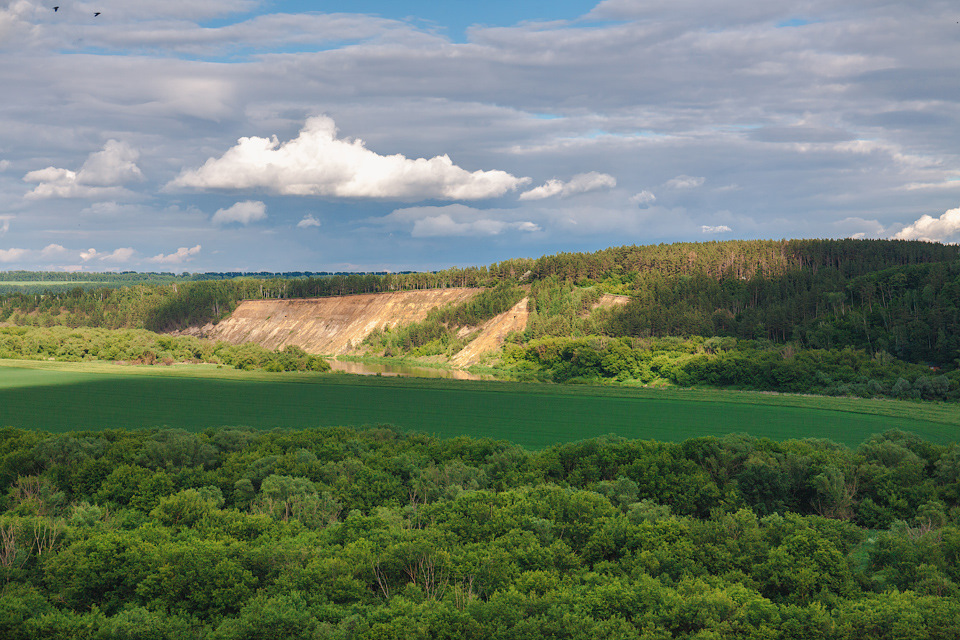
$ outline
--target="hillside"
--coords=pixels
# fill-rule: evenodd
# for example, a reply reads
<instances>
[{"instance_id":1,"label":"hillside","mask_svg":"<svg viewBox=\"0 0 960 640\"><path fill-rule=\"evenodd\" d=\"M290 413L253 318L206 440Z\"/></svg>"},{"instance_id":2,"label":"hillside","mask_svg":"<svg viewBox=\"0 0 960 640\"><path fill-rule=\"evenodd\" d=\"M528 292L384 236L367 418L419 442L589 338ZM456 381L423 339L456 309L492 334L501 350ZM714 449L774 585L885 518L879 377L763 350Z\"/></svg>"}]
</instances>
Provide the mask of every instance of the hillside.
<instances>
[{"instance_id":1,"label":"hillside","mask_svg":"<svg viewBox=\"0 0 960 640\"><path fill-rule=\"evenodd\" d=\"M501 358L482 361L522 377L585 382L614 378L624 383L729 386L762 390L943 400L960 399L960 247L933 243L871 240L757 240L616 247L592 253L567 253L426 273L321 275L225 279L63 293L0 295L0 321L14 325L122 328L144 328L159 332L184 332L236 344L251 342L274 349L290 345L315 353L420 358L466 366L479 362L481 355L504 345Z\"/></svg>"},{"instance_id":2,"label":"hillside","mask_svg":"<svg viewBox=\"0 0 960 640\"><path fill-rule=\"evenodd\" d=\"M230 316L215 325L209 324L201 328L193 328L183 332L236 344L250 342L272 349L280 349L292 344L314 354L343 354L358 346L371 332L422 321L433 308L462 302L474 296L480 290L473 288L452 288L372 294L366 294L309 299L244 300Z\"/></svg>"},{"instance_id":3,"label":"hillside","mask_svg":"<svg viewBox=\"0 0 960 640\"><path fill-rule=\"evenodd\" d=\"M464 348L452 358L451 363L459 367L466 367L478 363L483 355L490 352L499 350L502 346L506 337L512 332L521 332L526 328L529 316L528 305L530 300L525 297L509 310L490 319L479 328L479 334Z\"/></svg>"}]
</instances>

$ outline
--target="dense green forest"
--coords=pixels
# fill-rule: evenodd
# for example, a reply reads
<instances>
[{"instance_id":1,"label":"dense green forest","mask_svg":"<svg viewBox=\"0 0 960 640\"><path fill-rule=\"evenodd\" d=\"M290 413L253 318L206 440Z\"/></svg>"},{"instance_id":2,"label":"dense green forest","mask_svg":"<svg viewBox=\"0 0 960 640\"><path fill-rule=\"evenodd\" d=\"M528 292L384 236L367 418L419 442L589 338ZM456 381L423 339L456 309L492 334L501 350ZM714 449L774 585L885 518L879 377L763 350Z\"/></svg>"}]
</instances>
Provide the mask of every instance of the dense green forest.
<instances>
[{"instance_id":1,"label":"dense green forest","mask_svg":"<svg viewBox=\"0 0 960 640\"><path fill-rule=\"evenodd\" d=\"M691 338L606 338L602 337L560 338L548 337L505 346L501 367L519 374L530 373L532 377L560 382L590 383L617 382L651 384L673 384L686 387L698 385L837 396L879 397L949 401L960 401L960 370L943 371L898 360L883 352L872 353L847 347L830 349L796 349L767 341L740 341L731 337Z\"/></svg>"},{"instance_id":2,"label":"dense green forest","mask_svg":"<svg viewBox=\"0 0 960 640\"><path fill-rule=\"evenodd\" d=\"M676 444L604 438L529 452L504 442L463 438L441 440L380 427L357 431L345 428L260 432L235 427L194 434L171 430L81 432L57 435L11 429L0 430L0 576L0 633L4 638L429 639L586 639L749 638L905 639L960 638L960 447L934 445L902 432L888 432L851 450L822 440L770 441L741 436L701 438Z\"/></svg>"}]
</instances>

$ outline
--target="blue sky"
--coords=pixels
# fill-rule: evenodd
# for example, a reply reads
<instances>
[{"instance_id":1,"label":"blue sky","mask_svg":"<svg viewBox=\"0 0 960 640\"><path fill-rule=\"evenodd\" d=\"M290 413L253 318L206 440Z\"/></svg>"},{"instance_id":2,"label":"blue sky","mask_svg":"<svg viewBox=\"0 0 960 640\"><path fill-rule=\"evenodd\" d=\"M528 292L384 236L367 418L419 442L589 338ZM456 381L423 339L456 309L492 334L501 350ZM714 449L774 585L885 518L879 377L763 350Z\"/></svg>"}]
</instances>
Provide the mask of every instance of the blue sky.
<instances>
[{"instance_id":1,"label":"blue sky","mask_svg":"<svg viewBox=\"0 0 960 640\"><path fill-rule=\"evenodd\" d=\"M524 22L564 20L572 21L586 14L595 6L595 2L571 0L489 0L485 2L474 2L426 0L416 1L358 0L350 3L338 2L277 1L263 6L260 10L274 10L278 12L299 13L320 11L366 13L399 20L411 20L426 26L434 26L453 41L465 42L468 27L478 25L508 27Z\"/></svg>"},{"instance_id":2,"label":"blue sky","mask_svg":"<svg viewBox=\"0 0 960 640\"><path fill-rule=\"evenodd\" d=\"M0 269L109 270L381 270L432 269L625 244L783 237L868 237L960 242L960 30L955 3L940 0L761 3L745 0L605 0L594 2L274 2L254 0L107 0L67 2L0 0L0 255Z\"/></svg>"}]
</instances>

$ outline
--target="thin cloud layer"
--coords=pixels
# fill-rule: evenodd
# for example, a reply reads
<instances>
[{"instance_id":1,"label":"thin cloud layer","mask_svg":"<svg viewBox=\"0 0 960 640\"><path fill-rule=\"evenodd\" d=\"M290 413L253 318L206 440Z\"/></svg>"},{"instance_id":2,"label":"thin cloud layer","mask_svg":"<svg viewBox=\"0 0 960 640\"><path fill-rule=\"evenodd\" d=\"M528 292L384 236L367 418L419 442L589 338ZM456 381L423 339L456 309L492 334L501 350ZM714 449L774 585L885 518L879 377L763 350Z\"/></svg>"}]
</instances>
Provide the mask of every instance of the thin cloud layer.
<instances>
[{"instance_id":1,"label":"thin cloud layer","mask_svg":"<svg viewBox=\"0 0 960 640\"><path fill-rule=\"evenodd\" d=\"M705 177L696 177L685 175L681 175L666 181L665 186L672 189L693 189L702 186L705 181Z\"/></svg>"},{"instance_id":2,"label":"thin cloud layer","mask_svg":"<svg viewBox=\"0 0 960 640\"><path fill-rule=\"evenodd\" d=\"M46 259L55 258L67 253L67 249L61 245L55 243L51 243L43 248L40 253L40 257Z\"/></svg>"},{"instance_id":3,"label":"thin cloud layer","mask_svg":"<svg viewBox=\"0 0 960 640\"><path fill-rule=\"evenodd\" d=\"M455 204L438 207L429 206L398 209L387 216L372 221L385 226L409 229L410 235L415 238L448 237L458 236L465 237L481 237L496 236L509 232L531 233L541 231L541 226L529 220L511 220L508 216L519 214L516 210L499 210L491 211L478 209L464 205ZM519 215L528 213L520 210Z\"/></svg>"},{"instance_id":4,"label":"thin cloud layer","mask_svg":"<svg viewBox=\"0 0 960 640\"><path fill-rule=\"evenodd\" d=\"M94 259L105 262L114 263L124 263L129 261L136 253L134 249L130 247L124 247L105 254L97 251L95 248L91 248L79 254L82 261L87 262Z\"/></svg>"},{"instance_id":5,"label":"thin cloud layer","mask_svg":"<svg viewBox=\"0 0 960 640\"><path fill-rule=\"evenodd\" d=\"M960 208L954 208L947 211L936 219L926 214L894 235L893 239L910 240L920 240L936 242L955 242L960 240Z\"/></svg>"},{"instance_id":6,"label":"thin cloud layer","mask_svg":"<svg viewBox=\"0 0 960 640\"><path fill-rule=\"evenodd\" d=\"M261 201L244 201L235 204L228 208L217 210L212 219L213 224L218 225L222 225L234 223L238 223L245 226L253 222L262 220L266 218L266 205Z\"/></svg>"},{"instance_id":7,"label":"thin cloud layer","mask_svg":"<svg viewBox=\"0 0 960 640\"><path fill-rule=\"evenodd\" d=\"M7 263L15 262L21 260L29 251L15 247L10 249L0 249L0 262Z\"/></svg>"},{"instance_id":8,"label":"thin cloud layer","mask_svg":"<svg viewBox=\"0 0 960 640\"><path fill-rule=\"evenodd\" d=\"M136 163L140 153L126 143L115 140L108 140L101 151L91 153L78 172L53 166L29 172L22 178L27 182L38 182L38 186L24 197L30 198L95 198L116 196L122 192L121 185L143 180L144 176Z\"/></svg>"},{"instance_id":9,"label":"thin cloud layer","mask_svg":"<svg viewBox=\"0 0 960 640\"><path fill-rule=\"evenodd\" d=\"M6 6L0 6L0 47L13 45L21 41L27 40L33 36L37 30L37 26L31 22L37 14L36 6L27 0L15 0L6 4Z\"/></svg>"},{"instance_id":10,"label":"thin cloud layer","mask_svg":"<svg viewBox=\"0 0 960 640\"><path fill-rule=\"evenodd\" d=\"M656 201L656 196L651 192L647 190L643 190L630 197L630 202L641 205L648 205Z\"/></svg>"},{"instance_id":11,"label":"thin cloud layer","mask_svg":"<svg viewBox=\"0 0 960 640\"><path fill-rule=\"evenodd\" d=\"M185 171L169 184L175 188L238 190L262 189L284 195L413 200L439 199L468 200L497 197L526 183L529 179L515 177L503 171L467 171L455 165L447 155L425 158L409 159L400 154L383 156L366 148L362 140L339 139L334 121L329 116L310 117L297 138L281 143L275 138L245 137L219 158L210 158L201 168Z\"/></svg>"},{"instance_id":12,"label":"thin cloud layer","mask_svg":"<svg viewBox=\"0 0 960 640\"><path fill-rule=\"evenodd\" d=\"M584 193L600 189L616 187L617 182L615 178L608 174L592 172L575 175L567 183L557 179L550 179L543 185L522 193L519 197L520 200L536 200L548 198L554 196L566 197L572 195Z\"/></svg>"},{"instance_id":13,"label":"thin cloud layer","mask_svg":"<svg viewBox=\"0 0 960 640\"><path fill-rule=\"evenodd\" d=\"M201 253L202 246L198 244L191 248L183 247L178 248L176 252L165 255L161 253L148 259L150 262L162 264L180 264L190 260Z\"/></svg>"},{"instance_id":14,"label":"thin cloud layer","mask_svg":"<svg viewBox=\"0 0 960 640\"><path fill-rule=\"evenodd\" d=\"M308 214L303 217L297 224L297 227L302 229L321 226L321 222L316 218L312 215Z\"/></svg>"},{"instance_id":15,"label":"thin cloud layer","mask_svg":"<svg viewBox=\"0 0 960 640\"><path fill-rule=\"evenodd\" d=\"M529 221L519 222L507 222L491 219L483 219L466 222L456 222L448 215L442 214L438 216L424 218L416 221L411 232L412 237L472 236L491 236L498 235L508 230L515 230L529 233L541 230L539 226Z\"/></svg>"},{"instance_id":16,"label":"thin cloud layer","mask_svg":"<svg viewBox=\"0 0 960 640\"><path fill-rule=\"evenodd\" d=\"M716 225L712 226L708 225L702 225L701 228L702 233L714 235L719 234L728 233L732 231L731 227L724 225Z\"/></svg>"}]
</instances>

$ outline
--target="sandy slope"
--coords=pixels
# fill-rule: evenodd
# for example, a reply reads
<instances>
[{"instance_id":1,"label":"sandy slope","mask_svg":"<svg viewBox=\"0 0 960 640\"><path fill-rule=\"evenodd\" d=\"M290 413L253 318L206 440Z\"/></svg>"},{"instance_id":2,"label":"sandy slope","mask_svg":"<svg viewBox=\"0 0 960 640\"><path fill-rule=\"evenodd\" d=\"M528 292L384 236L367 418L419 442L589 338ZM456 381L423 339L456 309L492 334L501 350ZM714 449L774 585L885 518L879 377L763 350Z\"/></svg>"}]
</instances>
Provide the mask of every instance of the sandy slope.
<instances>
[{"instance_id":1,"label":"sandy slope","mask_svg":"<svg viewBox=\"0 0 960 640\"><path fill-rule=\"evenodd\" d=\"M594 309L601 308L607 308L617 306L621 306L626 304L632 299L628 296L618 295L604 293L598 302L593 307Z\"/></svg>"},{"instance_id":2,"label":"sandy slope","mask_svg":"<svg viewBox=\"0 0 960 640\"><path fill-rule=\"evenodd\" d=\"M199 333L204 337L233 343L254 342L270 349L280 349L288 345L296 345L313 354L343 354L360 344L365 337L375 329L395 326L423 320L431 309L443 305L462 302L476 294L480 289L468 288L439 289L307 299L255 300L243 301L231 315L216 325L206 325Z\"/></svg>"},{"instance_id":3,"label":"sandy slope","mask_svg":"<svg viewBox=\"0 0 960 640\"><path fill-rule=\"evenodd\" d=\"M479 330L480 334L451 359L451 364L460 367L466 367L478 363L483 354L500 349L507 334L513 331L523 331L526 327L529 315L528 308L528 297L524 298L508 311L493 318L482 325Z\"/></svg>"}]
</instances>

